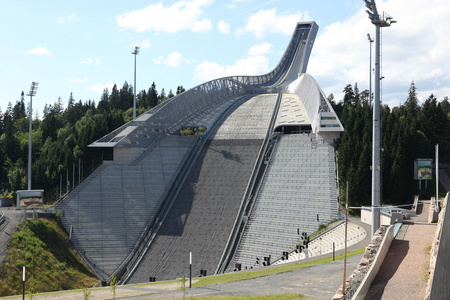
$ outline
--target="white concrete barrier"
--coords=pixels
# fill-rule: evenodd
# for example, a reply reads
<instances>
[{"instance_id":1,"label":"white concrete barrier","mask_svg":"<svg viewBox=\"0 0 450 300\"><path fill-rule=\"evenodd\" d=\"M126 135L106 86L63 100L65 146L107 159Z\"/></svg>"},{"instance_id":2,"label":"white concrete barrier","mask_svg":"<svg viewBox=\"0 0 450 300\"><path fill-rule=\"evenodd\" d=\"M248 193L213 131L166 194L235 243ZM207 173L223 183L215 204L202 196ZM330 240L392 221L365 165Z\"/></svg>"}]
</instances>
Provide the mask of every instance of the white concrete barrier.
<instances>
[{"instance_id":1,"label":"white concrete barrier","mask_svg":"<svg viewBox=\"0 0 450 300\"><path fill-rule=\"evenodd\" d=\"M365 297L370 287L372 282L375 278L382 264L387 253L394 238L394 225L390 225L383 238L383 240L376 254L376 257L371 265L369 270L355 293L352 298L352 300L363 300Z\"/></svg>"}]
</instances>

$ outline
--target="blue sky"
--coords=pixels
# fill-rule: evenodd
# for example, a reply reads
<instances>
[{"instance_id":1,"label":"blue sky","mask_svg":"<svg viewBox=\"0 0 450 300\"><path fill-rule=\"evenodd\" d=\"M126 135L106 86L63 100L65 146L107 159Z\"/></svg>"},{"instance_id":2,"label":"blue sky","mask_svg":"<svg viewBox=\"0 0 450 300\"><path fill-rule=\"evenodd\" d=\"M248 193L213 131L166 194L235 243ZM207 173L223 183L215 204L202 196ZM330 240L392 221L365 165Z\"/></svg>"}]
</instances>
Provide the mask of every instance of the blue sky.
<instances>
[{"instance_id":1,"label":"blue sky","mask_svg":"<svg viewBox=\"0 0 450 300\"><path fill-rule=\"evenodd\" d=\"M9 101L13 104L18 100L22 91L28 92L32 81L40 82L37 94L33 99L33 111L41 116L45 104L52 104L60 97L65 105L71 92L76 100L94 100L97 104L104 88L111 88L115 82L119 87L126 81L133 85L134 57L131 53L136 45L141 47L137 60L137 90L148 89L154 81L159 93L163 87L166 93L182 85L187 89L212 79L230 75L254 75L269 72L278 62L288 43L297 21L316 21L320 27L307 71L317 80L327 96L331 93L340 101L345 84L357 82L360 90L368 89L369 69L369 46L367 32L374 36L375 29L367 17L363 0L277 0L265 1L257 0L111 1L16 0L2 2L0 62L0 107L5 110ZM403 103L410 85L414 80L421 100L434 93L439 100L450 94L449 58L450 44L447 30L450 26L450 18L446 15L450 7L450 3L440 0L412 0L408 1L380 0L377 5L379 11L385 11L399 22L383 30L383 103L393 106Z\"/></svg>"}]
</instances>

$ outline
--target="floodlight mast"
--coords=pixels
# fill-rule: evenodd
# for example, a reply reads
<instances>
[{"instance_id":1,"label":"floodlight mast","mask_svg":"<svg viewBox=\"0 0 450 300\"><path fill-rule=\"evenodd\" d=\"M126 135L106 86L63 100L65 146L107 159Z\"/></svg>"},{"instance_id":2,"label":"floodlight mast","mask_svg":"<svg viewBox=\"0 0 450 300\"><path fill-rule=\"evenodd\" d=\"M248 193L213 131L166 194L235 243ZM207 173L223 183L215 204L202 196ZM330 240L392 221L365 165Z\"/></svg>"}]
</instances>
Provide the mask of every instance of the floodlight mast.
<instances>
[{"instance_id":1,"label":"floodlight mast","mask_svg":"<svg viewBox=\"0 0 450 300\"><path fill-rule=\"evenodd\" d=\"M368 40L369 40L370 50L369 68L369 106L372 107L372 69L372 44L374 41L375 40L371 38L370 34L367 34Z\"/></svg>"},{"instance_id":2,"label":"floodlight mast","mask_svg":"<svg viewBox=\"0 0 450 300\"><path fill-rule=\"evenodd\" d=\"M134 89L133 107L133 121L136 117L136 58L137 54L139 54L140 47L136 46L133 52L131 53L135 56L134 65L134 86L133 91Z\"/></svg>"},{"instance_id":3,"label":"floodlight mast","mask_svg":"<svg viewBox=\"0 0 450 300\"><path fill-rule=\"evenodd\" d=\"M380 127L380 84L381 80L380 69L380 41L381 35L380 33L381 27L389 27L392 23L396 23L392 17L383 12L381 16L377 10L375 0L364 0L369 18L376 28L375 41L375 66L374 71L375 81L374 79L375 87L373 110L373 138L372 161L372 229L371 236L373 236L380 226L380 194L381 194L380 190L381 186L380 182L381 164Z\"/></svg>"},{"instance_id":4,"label":"floodlight mast","mask_svg":"<svg viewBox=\"0 0 450 300\"><path fill-rule=\"evenodd\" d=\"M34 82L31 83L30 92L26 95L31 97L30 98L29 119L29 139L28 160L28 170L27 189L31 191L32 175L32 171L31 173L32 165L32 110L32 97L36 95L38 84L40 83Z\"/></svg>"}]
</instances>

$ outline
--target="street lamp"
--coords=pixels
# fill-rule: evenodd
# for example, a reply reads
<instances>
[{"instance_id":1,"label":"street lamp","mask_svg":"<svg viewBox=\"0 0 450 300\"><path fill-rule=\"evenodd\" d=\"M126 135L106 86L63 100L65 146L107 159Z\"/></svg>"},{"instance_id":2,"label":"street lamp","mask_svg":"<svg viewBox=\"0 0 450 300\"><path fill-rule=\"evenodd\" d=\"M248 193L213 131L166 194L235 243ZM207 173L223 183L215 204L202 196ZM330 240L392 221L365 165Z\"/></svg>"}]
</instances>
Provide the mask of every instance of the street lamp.
<instances>
[{"instance_id":1,"label":"street lamp","mask_svg":"<svg viewBox=\"0 0 450 300\"><path fill-rule=\"evenodd\" d=\"M28 162L28 182L27 189L31 191L31 184L32 180L31 178L32 174L31 170L32 164L32 97L36 95L37 90L38 86L38 83L33 81L31 84L30 90L27 96L30 96L29 120L29 141Z\"/></svg>"},{"instance_id":2,"label":"street lamp","mask_svg":"<svg viewBox=\"0 0 450 300\"><path fill-rule=\"evenodd\" d=\"M369 70L369 102L370 108L372 105L372 75L371 77L372 71L372 43L375 41L371 38L370 34L367 34L368 40L369 40L370 50Z\"/></svg>"},{"instance_id":3,"label":"street lamp","mask_svg":"<svg viewBox=\"0 0 450 300\"><path fill-rule=\"evenodd\" d=\"M381 27L388 27L393 23L397 22L391 17L385 13L379 14L377 10L375 0L364 0L369 18L376 28L375 43L375 93L373 109L373 138L372 161L372 238L376 231L380 226L380 173L381 168L380 159L381 155L380 150L380 85L381 80L380 71L380 33Z\"/></svg>"},{"instance_id":4,"label":"street lamp","mask_svg":"<svg viewBox=\"0 0 450 300\"><path fill-rule=\"evenodd\" d=\"M136 46L133 52L131 53L135 56L134 65L134 91L133 108L133 121L136 117L136 57L139 52L140 47Z\"/></svg>"}]
</instances>

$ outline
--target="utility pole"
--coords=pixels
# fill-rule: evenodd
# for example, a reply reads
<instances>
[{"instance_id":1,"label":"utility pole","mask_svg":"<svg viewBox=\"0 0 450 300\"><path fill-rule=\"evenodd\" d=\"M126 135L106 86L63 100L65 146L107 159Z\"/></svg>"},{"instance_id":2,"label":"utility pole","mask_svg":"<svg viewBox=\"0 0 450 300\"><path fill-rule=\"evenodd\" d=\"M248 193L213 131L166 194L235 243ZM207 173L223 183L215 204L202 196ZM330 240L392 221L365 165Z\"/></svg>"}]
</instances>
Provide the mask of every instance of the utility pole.
<instances>
[{"instance_id":1,"label":"utility pole","mask_svg":"<svg viewBox=\"0 0 450 300\"><path fill-rule=\"evenodd\" d=\"M364 0L367 8L366 12L368 13L369 18L376 28L375 43L375 92L373 111L373 138L372 161L372 229L371 236L373 236L380 226L380 186L381 160L380 131L380 84L381 80L380 69L380 63L381 27L388 27L393 23L397 23L390 16L385 13L379 14L376 7L375 0Z\"/></svg>"},{"instance_id":2,"label":"utility pole","mask_svg":"<svg viewBox=\"0 0 450 300\"><path fill-rule=\"evenodd\" d=\"M372 107L372 70L372 44L374 41L375 40L371 38L370 34L367 34L368 40L369 40L370 50L369 68L369 106Z\"/></svg>"},{"instance_id":3,"label":"utility pole","mask_svg":"<svg viewBox=\"0 0 450 300\"><path fill-rule=\"evenodd\" d=\"M133 91L134 89L133 107L133 121L136 117L136 57L139 52L140 47L136 46L133 52L131 53L135 56L134 63L134 84Z\"/></svg>"},{"instance_id":4,"label":"utility pole","mask_svg":"<svg viewBox=\"0 0 450 300\"><path fill-rule=\"evenodd\" d=\"M29 118L29 139L28 160L28 170L27 189L30 190L32 189L32 110L32 97L36 95L38 84L37 82L32 82L31 85L30 90L27 96L30 96Z\"/></svg>"},{"instance_id":5,"label":"utility pole","mask_svg":"<svg viewBox=\"0 0 450 300\"><path fill-rule=\"evenodd\" d=\"M345 295L346 283L346 274L347 254L347 234L348 214L348 180L346 183L346 198L345 217L345 232L344 237L345 241L344 250L344 264L343 281L343 285L342 294Z\"/></svg>"}]
</instances>

